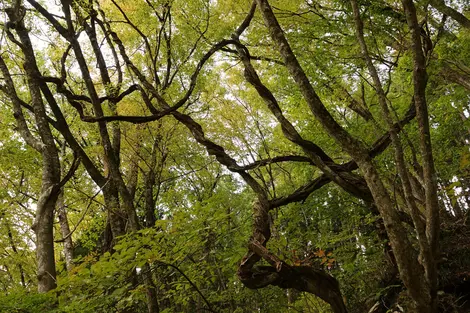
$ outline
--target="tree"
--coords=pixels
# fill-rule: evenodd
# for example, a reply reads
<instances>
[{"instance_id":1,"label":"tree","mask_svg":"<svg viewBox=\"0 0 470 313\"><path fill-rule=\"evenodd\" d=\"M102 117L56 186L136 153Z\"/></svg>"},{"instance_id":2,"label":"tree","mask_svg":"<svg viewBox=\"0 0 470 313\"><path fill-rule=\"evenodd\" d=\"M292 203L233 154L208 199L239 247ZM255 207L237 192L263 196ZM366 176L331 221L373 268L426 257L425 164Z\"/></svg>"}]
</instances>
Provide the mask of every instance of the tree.
<instances>
[{"instance_id":1,"label":"tree","mask_svg":"<svg viewBox=\"0 0 470 313\"><path fill-rule=\"evenodd\" d=\"M38 289L41 293L56 288L56 274L53 241L53 223L54 211L61 186L60 173L60 163L53 136L51 131L37 78L40 74L30 39L23 21L25 10L19 4L6 10L10 21L6 26L8 36L16 42L25 57L24 66L31 101L31 105L40 139L34 138L25 120L22 107L23 100L18 95L10 73L4 59L0 57L0 67L6 83L3 89L13 104L18 128L24 140L32 147L42 154L43 172L40 197L37 202L36 216L32 228L36 234L37 258L38 268L37 272L38 280ZM10 30L15 30L19 40L14 37Z\"/></svg>"},{"instance_id":2,"label":"tree","mask_svg":"<svg viewBox=\"0 0 470 313\"><path fill-rule=\"evenodd\" d=\"M464 125L446 125L444 114L456 114L466 123L463 98L468 100L467 46L460 40L468 35L466 14L441 2L386 1L381 3L322 1L279 1L255 0L250 4L227 1L147 1L141 4L125 1L61 1L57 5L30 0L4 8L9 22L4 26L9 41L0 62L4 83L1 90L12 105L19 133L27 144L41 152L44 174L37 203L37 243L40 292L55 288L55 266L53 244L53 214L61 189L76 184L79 160L87 174L83 180L88 186L89 205L81 205L82 214L73 230L63 230L60 242L75 237L79 248L90 224L80 226L96 197L102 192L107 227L100 226L100 258L83 259L65 281L73 288L81 288L78 279L94 274L93 289L103 289L101 296L83 295L102 310L114 304L122 311L140 308L130 290L144 290L147 312L158 312L171 307L164 295L188 283L195 296L180 297L177 310L234 310L236 300L224 302L205 296L217 289L231 290L225 273L212 270L221 262L211 251L222 252L239 237L220 242L216 239L225 232L232 233L234 224L246 225L231 213L251 206L253 226L246 253L242 258L238 249L228 258L240 257L237 274L242 284L252 290L274 285L288 290L288 303L297 303L297 292L308 292L326 301L334 312L348 312L348 301L344 302L344 282L352 278L349 262L360 262L364 272L387 261L386 271L377 273L376 288L384 288L383 303L392 304L400 290L389 287L403 284L411 300L410 308L418 312L439 312L442 272L438 266L442 254L440 228L463 218L468 210L468 183L465 178L468 139L458 137L453 145L446 141L448 132L459 132ZM30 35L38 33L33 23L39 23L51 39L50 49L40 54L40 46L31 43ZM58 146L75 158L61 175ZM213 231L209 210L217 211L225 226ZM358 303L365 301L368 286L362 285ZM200 238L202 245L183 244L194 237ZM354 216L360 229L348 230ZM384 252L381 257L367 255L367 250ZM452 106L436 107L446 99L450 97ZM353 257L341 253L348 248L357 251ZM313 203L317 209L305 210L305 203ZM324 211L330 205L339 217ZM247 201L234 209L230 202ZM375 311L386 311L386 305L374 307ZM35 129L30 119L27 112L33 112ZM27 87L17 88L26 77ZM457 157L448 155L440 144ZM183 227L191 229L187 238ZM312 202L311 194L321 198ZM205 261L197 265L196 256Z\"/></svg>"}]
</instances>

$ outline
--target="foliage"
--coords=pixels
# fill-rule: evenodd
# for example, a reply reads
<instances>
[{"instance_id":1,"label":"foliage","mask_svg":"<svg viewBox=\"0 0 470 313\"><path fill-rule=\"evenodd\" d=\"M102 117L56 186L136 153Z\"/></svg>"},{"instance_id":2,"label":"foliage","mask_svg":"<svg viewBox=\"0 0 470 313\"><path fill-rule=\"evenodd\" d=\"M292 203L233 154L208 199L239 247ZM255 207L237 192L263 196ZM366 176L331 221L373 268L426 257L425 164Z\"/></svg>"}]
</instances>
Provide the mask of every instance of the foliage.
<instances>
[{"instance_id":1,"label":"foliage","mask_svg":"<svg viewBox=\"0 0 470 313\"><path fill-rule=\"evenodd\" d=\"M256 253L246 247L257 239L257 206L264 198L270 207L263 221L268 226L270 239L260 243L270 254L255 261L258 267L251 277L260 277L264 268L268 271L308 267L336 280L349 312L383 312L392 307L412 310L413 300L406 293L383 220L364 179L366 172L352 161L352 156L313 115L297 82L293 79L258 9L238 41L234 33L247 16L251 1L167 0L132 1L124 0L41 2L26 0L22 21L32 42L38 78L27 73L25 45L19 44L21 27L6 13L17 2L0 3L4 26L0 49L4 66L0 86L0 312L160 312L332 312L330 306L315 295L285 287L288 279L255 289L242 279L241 265ZM426 95L441 220L438 299L441 311L467 310L470 250L467 220L470 203L470 108L470 33L465 25L442 13L435 1L415 1L426 58L427 84ZM407 203L393 144L388 143L389 126L384 119L377 90L358 42L354 17L349 1L269 0L297 60L325 108L343 129L366 148L400 218L400 223L418 258L419 238ZM409 116L414 106L414 61L410 33L401 3L392 0L358 1L364 29L364 39L385 91L392 122L399 123L398 136L419 214L426 220L425 188L419 123ZM42 143L45 139L38 116L40 98L61 166L63 206L70 229L64 229L58 200L52 227L57 289L43 294L34 292L36 286L38 233L31 229L45 185L44 154L33 146L25 133ZM362 197L341 186L342 175L355 178L354 185L370 192ZM464 0L448 4L468 16ZM254 85L247 63L251 65L261 81ZM157 300L158 309L149 310L150 296ZM326 157L312 156L312 146L319 149ZM40 84L39 95L33 93L30 82ZM67 252L74 256L72 269L67 266ZM8 70L16 91L8 90ZM327 170L341 177L334 183ZM73 250L65 244L71 238Z\"/></svg>"},{"instance_id":2,"label":"foliage","mask_svg":"<svg viewBox=\"0 0 470 313\"><path fill-rule=\"evenodd\" d=\"M0 311L7 313L42 313L40 312L57 313L61 311L56 309L56 300L54 295L52 294L25 293L24 291L16 291L8 295L0 295Z\"/></svg>"}]
</instances>

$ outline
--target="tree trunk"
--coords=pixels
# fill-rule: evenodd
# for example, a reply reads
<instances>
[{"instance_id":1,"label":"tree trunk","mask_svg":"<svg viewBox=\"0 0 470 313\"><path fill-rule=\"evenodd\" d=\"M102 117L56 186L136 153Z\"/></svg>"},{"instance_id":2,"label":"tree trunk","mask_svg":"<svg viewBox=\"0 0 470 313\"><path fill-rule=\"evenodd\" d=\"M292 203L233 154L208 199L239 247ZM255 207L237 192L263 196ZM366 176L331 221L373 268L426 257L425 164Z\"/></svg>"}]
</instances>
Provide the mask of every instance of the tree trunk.
<instances>
[{"instance_id":1,"label":"tree trunk","mask_svg":"<svg viewBox=\"0 0 470 313\"><path fill-rule=\"evenodd\" d=\"M41 191L37 206L35 220L32 227L36 235L36 242L38 269L37 275L38 279L38 292L46 292L56 287L56 273L54 251L53 230L54 212L60 188L60 163L54 138L50 129L46 110L41 92L41 82L39 78L41 74L38 68L32 44L23 19L26 10L18 1L13 8L8 8L6 12L11 23L15 24L15 30L21 43L19 45L24 56L24 62L23 66L26 74L27 85L29 90L35 121L40 139L32 147L38 150L42 156L42 174ZM7 82L10 86L11 92L10 98L18 97L10 77ZM24 138L27 142L29 138Z\"/></svg>"},{"instance_id":2,"label":"tree trunk","mask_svg":"<svg viewBox=\"0 0 470 313\"><path fill-rule=\"evenodd\" d=\"M401 222L400 216L396 210L388 192L380 178L379 173L364 144L353 137L337 123L325 107L313 88L290 46L267 0L257 0L263 18L273 40L276 44L287 69L299 88L311 111L329 135L336 140L349 155L355 160L362 172L379 211L383 218L385 227L389 236L391 245L396 258L401 277L411 297L415 302L419 312L433 312L433 304L430 303L432 286L423 285L423 281L433 281L425 278L422 266L418 262L416 251L407 237L407 233Z\"/></svg>"},{"instance_id":3,"label":"tree trunk","mask_svg":"<svg viewBox=\"0 0 470 313\"><path fill-rule=\"evenodd\" d=\"M142 268L143 275L145 286L146 284L146 301L147 305L148 313L160 313L157 297L156 287L154 283L153 278L152 272L150 266L146 263Z\"/></svg>"},{"instance_id":4,"label":"tree trunk","mask_svg":"<svg viewBox=\"0 0 470 313\"><path fill-rule=\"evenodd\" d=\"M6 226L8 234L10 245L13 251L16 255L18 255L18 251L14 241L10 226L7 220L6 222ZM21 284L25 289L26 285L24 271L23 267L21 263L18 263L18 268L20 275Z\"/></svg>"},{"instance_id":5,"label":"tree trunk","mask_svg":"<svg viewBox=\"0 0 470 313\"><path fill-rule=\"evenodd\" d=\"M64 252L67 272L68 271L69 273L73 266L73 261L74 257L73 246L72 238L70 234L70 229L66 212L65 207L63 191L58 195L57 207L58 213L57 211L58 216L61 234L63 239L65 237L64 244L64 248L63 246Z\"/></svg>"},{"instance_id":6,"label":"tree trunk","mask_svg":"<svg viewBox=\"0 0 470 313\"><path fill-rule=\"evenodd\" d=\"M437 192L437 178L434 163L431 141L429 120L426 96L427 77L426 66L426 58L423 52L421 33L421 27L419 24L415 6L412 0L402 0L403 7L405 11L406 19L411 32L411 47L413 54L413 77L414 97L420 136L420 144L423 167L423 176L425 193L426 221L426 235L430 250L429 257L424 257L422 262L424 267L426 280L429 285L429 312L437 312L437 293L438 283L437 264L436 260L439 254L439 231L440 227L439 204Z\"/></svg>"},{"instance_id":7,"label":"tree trunk","mask_svg":"<svg viewBox=\"0 0 470 313\"><path fill-rule=\"evenodd\" d=\"M56 288L56 272L54 250L53 226L54 212L57 196L52 194L47 202L39 208L39 203L35 223L33 226L36 236L37 263L38 293L46 292Z\"/></svg>"},{"instance_id":8,"label":"tree trunk","mask_svg":"<svg viewBox=\"0 0 470 313\"><path fill-rule=\"evenodd\" d=\"M125 225L126 223L125 218L125 214L121 211L119 203L119 198L117 189L114 184L110 179L103 188L103 193L106 209L108 213L108 218L110 225L112 236L111 247L107 247L107 250L111 250L116 242L116 238L125 234Z\"/></svg>"}]
</instances>

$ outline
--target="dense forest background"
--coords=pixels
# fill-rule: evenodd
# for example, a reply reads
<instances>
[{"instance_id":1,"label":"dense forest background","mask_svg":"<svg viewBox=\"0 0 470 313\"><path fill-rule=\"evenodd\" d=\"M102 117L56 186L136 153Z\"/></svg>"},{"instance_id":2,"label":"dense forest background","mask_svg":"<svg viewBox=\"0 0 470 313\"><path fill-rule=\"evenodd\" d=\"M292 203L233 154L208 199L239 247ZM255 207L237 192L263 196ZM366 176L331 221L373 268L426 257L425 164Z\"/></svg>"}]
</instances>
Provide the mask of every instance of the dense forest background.
<instances>
[{"instance_id":1,"label":"dense forest background","mask_svg":"<svg viewBox=\"0 0 470 313\"><path fill-rule=\"evenodd\" d=\"M0 312L30 313L41 312L336 312L470 312L470 228L468 220L470 204L470 6L468 0L90 0L5 0L0 3L2 30L0 49Z\"/></svg>"}]
</instances>

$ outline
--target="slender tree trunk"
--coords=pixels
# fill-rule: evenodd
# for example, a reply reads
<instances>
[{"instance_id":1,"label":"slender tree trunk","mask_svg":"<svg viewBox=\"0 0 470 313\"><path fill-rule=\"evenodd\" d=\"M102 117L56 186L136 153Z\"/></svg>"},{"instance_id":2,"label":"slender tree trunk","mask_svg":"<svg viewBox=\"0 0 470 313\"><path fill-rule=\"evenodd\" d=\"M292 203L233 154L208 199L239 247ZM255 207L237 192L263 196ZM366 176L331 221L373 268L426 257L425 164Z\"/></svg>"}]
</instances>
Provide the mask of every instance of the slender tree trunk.
<instances>
[{"instance_id":1,"label":"slender tree trunk","mask_svg":"<svg viewBox=\"0 0 470 313\"><path fill-rule=\"evenodd\" d=\"M57 185L51 185L48 189L43 188L42 192L37 204L36 216L32 228L36 235L37 266L38 290L40 292L46 292L56 288L56 273L54 249L53 227L54 213L58 195ZM43 186L45 185L43 181Z\"/></svg>"},{"instance_id":2,"label":"slender tree trunk","mask_svg":"<svg viewBox=\"0 0 470 313\"><path fill-rule=\"evenodd\" d=\"M125 215L120 208L118 191L111 179L103 188L103 193L105 204L108 214L108 218L110 225L112 235L113 239L112 240L111 247L108 247L109 251L116 242L116 238L125 234Z\"/></svg>"},{"instance_id":3,"label":"slender tree trunk","mask_svg":"<svg viewBox=\"0 0 470 313\"><path fill-rule=\"evenodd\" d=\"M420 144L423 166L423 175L425 194L426 220L426 235L428 243L430 247L430 257L424 259L424 266L426 278L429 284L430 300L429 298L430 312L437 312L437 291L438 285L437 264L436 260L439 253L439 231L440 227L439 204L437 193L437 177L435 169L431 143L429 120L426 96L427 75L426 68L426 61L422 46L421 35L421 28L418 21L416 9L412 0L402 0L407 22L411 32L411 47L413 54L413 68L414 96L420 135Z\"/></svg>"},{"instance_id":4,"label":"slender tree trunk","mask_svg":"<svg viewBox=\"0 0 470 313\"><path fill-rule=\"evenodd\" d=\"M73 266L74 255L72 238L70 235L70 229L67 214L65 207L63 191L58 195L57 207L57 211L62 238L65 238L64 243L64 252L67 272L71 270Z\"/></svg>"},{"instance_id":5,"label":"slender tree trunk","mask_svg":"<svg viewBox=\"0 0 470 313\"><path fill-rule=\"evenodd\" d=\"M15 243L13 237L9 223L6 220L6 226L8 234L10 245L13 251L16 255L18 255L18 251ZM20 274L21 285L24 287L26 287L24 271L22 264L19 262L17 266Z\"/></svg>"},{"instance_id":6,"label":"slender tree trunk","mask_svg":"<svg viewBox=\"0 0 470 313\"><path fill-rule=\"evenodd\" d=\"M356 26L356 32L359 43L370 74L373 79L375 90L378 97L384 118L389 128L390 137L394 148L397 170L399 174L404 195L405 202L413 221L414 226L416 230L420 249L420 254L425 275L422 288L424 291L422 295L425 299L433 296L424 294L427 292L432 292L435 282L429 279L430 275L435 276L434 258L435 256L430 246L426 232L426 225L421 218L421 213L416 203L413 193L408 171L404 157L403 147L397 133L393 127L394 123L388 105L388 101L379 76L370 56L368 50L364 37L364 32L363 25L358 4L356 0L351 0ZM420 116L418 106L422 101L423 97L418 97L415 92L414 102L417 107L418 120ZM428 206L429 204L426 200L426 206L429 211L434 209ZM437 206L437 202L432 204ZM419 88L424 88L425 86Z\"/></svg>"},{"instance_id":7,"label":"slender tree trunk","mask_svg":"<svg viewBox=\"0 0 470 313\"><path fill-rule=\"evenodd\" d=\"M50 129L46 111L41 92L41 83L40 78L41 74L38 68L33 48L28 31L24 24L24 17L26 10L21 4L21 2L16 2L13 8L6 9L10 22L14 23L16 33L19 37L20 47L24 56L24 68L26 75L27 84L31 98L31 102L34 113L35 121L40 139L38 144L32 145L42 154L42 183L40 195L37 205L35 220L32 227L36 235L36 242L38 269L37 275L38 279L38 292L46 292L56 287L56 273L54 251L53 230L54 212L60 188L60 163L54 138ZM11 86L14 83L8 82Z\"/></svg>"},{"instance_id":8,"label":"slender tree trunk","mask_svg":"<svg viewBox=\"0 0 470 313\"><path fill-rule=\"evenodd\" d=\"M148 173L145 174L144 185L145 211L145 221L144 226L148 228L154 227L157 220L156 214L155 213L156 199L154 195L154 189L156 185L156 174L155 170L157 161L157 156L156 156L159 139L155 139L152 149ZM148 313L159 313L159 306L157 298L157 291L149 264L145 264L143 268L144 270L144 281L146 285L146 294ZM159 174L158 180L160 180L160 176Z\"/></svg>"},{"instance_id":9,"label":"slender tree trunk","mask_svg":"<svg viewBox=\"0 0 470 313\"><path fill-rule=\"evenodd\" d=\"M36 245L38 269L37 275L38 281L38 292L46 292L55 288L56 286L56 272L54 250L53 226L55 203L54 199L53 199L44 205L42 214L37 215L36 220L37 222L34 228L36 235Z\"/></svg>"},{"instance_id":10,"label":"slender tree trunk","mask_svg":"<svg viewBox=\"0 0 470 313\"><path fill-rule=\"evenodd\" d=\"M158 313L160 312L158 303L157 298L156 286L153 280L153 277L150 266L146 264L142 267L144 282L146 286L146 300L148 313Z\"/></svg>"}]
</instances>

